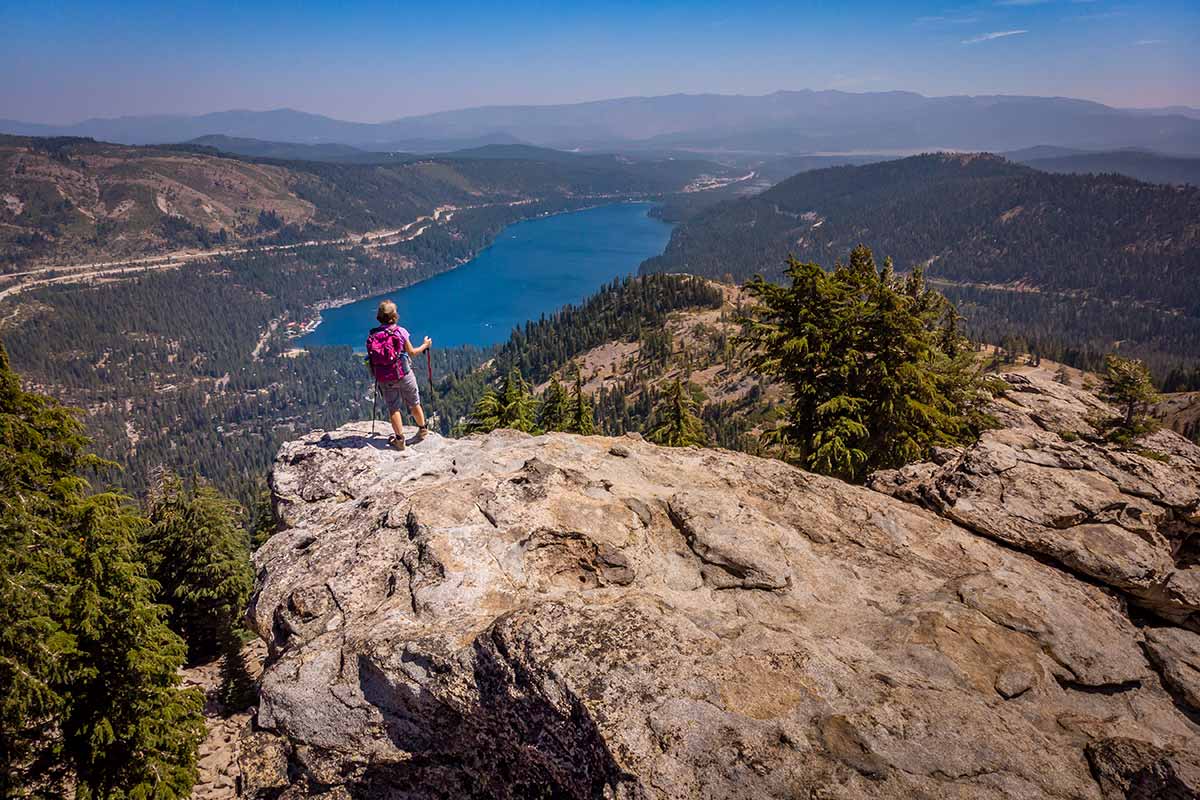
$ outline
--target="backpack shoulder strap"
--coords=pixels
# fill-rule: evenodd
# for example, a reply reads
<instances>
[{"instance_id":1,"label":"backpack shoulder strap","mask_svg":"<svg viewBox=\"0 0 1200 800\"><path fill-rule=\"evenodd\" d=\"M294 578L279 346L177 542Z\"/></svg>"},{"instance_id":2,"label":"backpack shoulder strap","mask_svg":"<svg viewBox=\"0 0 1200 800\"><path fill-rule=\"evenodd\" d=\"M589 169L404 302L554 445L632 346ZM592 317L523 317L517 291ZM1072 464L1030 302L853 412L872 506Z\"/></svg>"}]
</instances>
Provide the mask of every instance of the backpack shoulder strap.
<instances>
[{"instance_id":1,"label":"backpack shoulder strap","mask_svg":"<svg viewBox=\"0 0 1200 800\"><path fill-rule=\"evenodd\" d=\"M403 360L406 353L404 345L408 338L403 335L401 328L398 325L394 324L389 327L389 331L399 342L399 346L393 363L400 363L403 370Z\"/></svg>"}]
</instances>

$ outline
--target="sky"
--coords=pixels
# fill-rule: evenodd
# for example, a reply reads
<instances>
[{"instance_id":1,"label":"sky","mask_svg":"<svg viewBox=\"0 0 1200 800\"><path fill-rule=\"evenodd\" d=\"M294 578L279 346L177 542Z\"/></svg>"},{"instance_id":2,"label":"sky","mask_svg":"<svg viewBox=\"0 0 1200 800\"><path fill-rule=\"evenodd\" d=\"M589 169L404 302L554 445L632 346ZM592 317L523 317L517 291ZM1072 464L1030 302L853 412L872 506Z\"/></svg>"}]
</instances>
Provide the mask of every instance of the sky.
<instances>
[{"instance_id":1,"label":"sky","mask_svg":"<svg viewBox=\"0 0 1200 800\"><path fill-rule=\"evenodd\" d=\"M782 89L907 90L929 95L1006 93L1079 97L1122 107L1200 106L1200 2L1190 0L1134 3L1105 0L997 0L968 4L930 2L770 2L766 0L554 3L513 0L506 2L255 2L21 2L0 0L4 47L0 49L0 118L64 124L95 117L288 107L348 120L374 122L429 112L480 105L565 103L614 97L688 92L763 94Z\"/></svg>"}]
</instances>

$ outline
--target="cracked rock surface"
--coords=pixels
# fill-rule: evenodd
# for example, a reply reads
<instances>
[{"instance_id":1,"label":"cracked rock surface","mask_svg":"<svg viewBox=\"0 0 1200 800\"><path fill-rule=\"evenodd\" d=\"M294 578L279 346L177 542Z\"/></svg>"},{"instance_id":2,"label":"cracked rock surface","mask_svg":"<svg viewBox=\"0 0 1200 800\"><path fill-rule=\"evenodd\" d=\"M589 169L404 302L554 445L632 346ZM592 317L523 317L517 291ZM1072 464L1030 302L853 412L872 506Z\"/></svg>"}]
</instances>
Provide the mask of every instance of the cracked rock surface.
<instances>
[{"instance_id":1,"label":"cracked rock surface","mask_svg":"<svg viewBox=\"0 0 1200 800\"><path fill-rule=\"evenodd\" d=\"M874 474L871 487L922 505L978 533L1049 560L1073 572L1122 592L1134 603L1174 623L1200 630L1200 449L1171 431L1159 431L1141 439L1131 451L1103 443L1093 423L1097 416L1113 416L1115 412L1084 391L1018 374L1007 374L1010 390L992 406L1003 427L985 432L978 443L938 463L926 463Z\"/></svg>"},{"instance_id":2,"label":"cracked rock surface","mask_svg":"<svg viewBox=\"0 0 1200 800\"><path fill-rule=\"evenodd\" d=\"M368 439L362 423L311 435L281 448L272 483L284 528L255 554L259 583L249 616L269 648L257 721L276 761L247 793L262 798L1043 798L1196 797L1200 787L1200 709L1195 708L1197 638L1187 587L1187 509L1197 496L1200 450L1169 434L1155 434L1171 464L1062 438L1049 429L1085 423L1093 397L1037 382L1015 391L1005 423L974 447L875 481L895 496L806 473L779 462L725 451L659 448L638 439L496 433L452 441L433 437L401 454ZM983 512L926 497L963 474L958 494ZM1041 475L1045 493L1032 495L1013 471ZM1086 525L1108 530L1095 555Z\"/></svg>"}]
</instances>

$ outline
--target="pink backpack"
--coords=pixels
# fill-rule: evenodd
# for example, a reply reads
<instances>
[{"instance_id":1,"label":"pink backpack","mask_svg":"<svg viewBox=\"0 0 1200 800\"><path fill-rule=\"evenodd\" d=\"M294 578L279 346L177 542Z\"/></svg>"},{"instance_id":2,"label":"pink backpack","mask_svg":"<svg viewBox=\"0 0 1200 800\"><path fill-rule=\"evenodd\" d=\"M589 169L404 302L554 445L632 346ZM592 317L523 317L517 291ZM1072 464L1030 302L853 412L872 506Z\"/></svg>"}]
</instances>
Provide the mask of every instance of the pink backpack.
<instances>
[{"instance_id":1,"label":"pink backpack","mask_svg":"<svg viewBox=\"0 0 1200 800\"><path fill-rule=\"evenodd\" d=\"M389 382L398 380L405 376L404 354L405 336L402 329L396 325L373 329L367 339L367 358L372 373L376 381Z\"/></svg>"}]
</instances>

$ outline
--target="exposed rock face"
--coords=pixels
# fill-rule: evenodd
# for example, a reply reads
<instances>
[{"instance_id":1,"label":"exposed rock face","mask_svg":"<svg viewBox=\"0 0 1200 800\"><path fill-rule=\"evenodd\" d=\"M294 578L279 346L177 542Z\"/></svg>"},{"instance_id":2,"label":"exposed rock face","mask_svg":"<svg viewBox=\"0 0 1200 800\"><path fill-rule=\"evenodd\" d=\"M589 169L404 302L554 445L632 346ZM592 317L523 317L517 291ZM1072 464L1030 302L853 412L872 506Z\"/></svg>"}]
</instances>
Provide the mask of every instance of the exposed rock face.
<instances>
[{"instance_id":1,"label":"exposed rock face","mask_svg":"<svg viewBox=\"0 0 1200 800\"><path fill-rule=\"evenodd\" d=\"M278 457L272 485L286 527L255 554L260 582L250 616L273 654L264 674L258 724L281 735L256 769L252 789L262 797L449 798L1088 798L1200 796L1200 709L1195 708L1197 635L1171 622L1196 621L1184 587L1195 572L1171 554L1187 551L1185 510L1197 498L1200 450L1163 433L1153 446L1172 455L1171 465L1028 428L1020 441L995 431L973 448L877 481L897 494L928 502L936 511L767 460L724 451L658 448L640 440L501 432L459 440L433 438L401 454L370 443L361 424L287 444ZM1132 537L1123 561L1113 546L1088 563L1089 540L1081 531L1056 552L993 532L950 501L937 506L925 497L957 473L1008 493L982 516L999 531L1039 526L1062 533L1073 526L1041 524L1072 504L1069 497L1023 494L1003 476L1032 462L1046 485L1079 492L1076 525L1109 526ZM1082 421L1092 398L1039 383L1023 385L1038 409L1013 402L1007 418ZM1130 619L1127 596L1159 615ZM968 473L961 463L1005 464L1013 465Z\"/></svg>"},{"instance_id":2,"label":"exposed rock face","mask_svg":"<svg viewBox=\"0 0 1200 800\"><path fill-rule=\"evenodd\" d=\"M993 405L1004 427L984 434L976 445L939 461L876 474L871 483L874 488L924 505L974 531L1047 558L1075 572L1122 591L1135 602L1173 622L1200 629L1200 449L1170 431L1157 432L1139 442L1147 456L1100 444L1092 419L1114 413L1086 392L1012 373L1004 377L1013 389Z\"/></svg>"}]
</instances>

